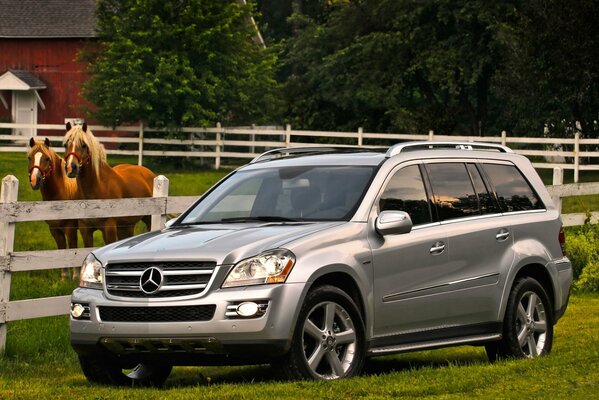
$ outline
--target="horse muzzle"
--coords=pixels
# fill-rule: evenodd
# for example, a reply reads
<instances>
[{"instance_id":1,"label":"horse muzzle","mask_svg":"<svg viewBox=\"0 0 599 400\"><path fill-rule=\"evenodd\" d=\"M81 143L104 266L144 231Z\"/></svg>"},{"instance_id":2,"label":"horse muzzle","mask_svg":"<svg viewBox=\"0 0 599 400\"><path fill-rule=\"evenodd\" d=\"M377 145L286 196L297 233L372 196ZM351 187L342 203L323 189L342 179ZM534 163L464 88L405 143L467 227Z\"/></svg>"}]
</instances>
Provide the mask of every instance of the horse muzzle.
<instances>
[{"instance_id":1,"label":"horse muzzle","mask_svg":"<svg viewBox=\"0 0 599 400\"><path fill-rule=\"evenodd\" d=\"M43 176L41 172L36 168L35 170L30 173L30 177L29 178L31 187L34 191L40 189L43 183Z\"/></svg>"},{"instance_id":2,"label":"horse muzzle","mask_svg":"<svg viewBox=\"0 0 599 400\"><path fill-rule=\"evenodd\" d=\"M79 165L75 162L71 162L69 163L65 163L65 171L66 175L70 178L76 178L78 174L79 170Z\"/></svg>"}]
</instances>

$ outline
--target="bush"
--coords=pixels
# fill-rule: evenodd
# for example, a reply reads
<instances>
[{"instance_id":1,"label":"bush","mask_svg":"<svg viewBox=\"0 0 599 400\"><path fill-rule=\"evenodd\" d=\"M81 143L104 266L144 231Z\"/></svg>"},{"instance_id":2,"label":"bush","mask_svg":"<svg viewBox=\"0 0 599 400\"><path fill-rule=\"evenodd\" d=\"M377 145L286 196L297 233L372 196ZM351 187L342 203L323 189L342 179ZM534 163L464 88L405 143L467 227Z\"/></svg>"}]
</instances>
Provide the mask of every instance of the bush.
<instances>
[{"instance_id":1,"label":"bush","mask_svg":"<svg viewBox=\"0 0 599 400\"><path fill-rule=\"evenodd\" d=\"M577 290L586 291L599 292L599 225L594 225L586 224L581 227L573 229L567 236L565 247L566 253L572 263L574 282L574 288Z\"/></svg>"},{"instance_id":2,"label":"bush","mask_svg":"<svg viewBox=\"0 0 599 400\"><path fill-rule=\"evenodd\" d=\"M593 261L583 269L582 273L577 281L576 281L574 286L576 290L595 292L599 292L599 261Z\"/></svg>"},{"instance_id":3,"label":"bush","mask_svg":"<svg viewBox=\"0 0 599 400\"><path fill-rule=\"evenodd\" d=\"M565 250L568 257L572 263L574 279L578 279L581 275L584 268L592 262L599 259L599 236L595 227L590 225L585 225L582 227L577 229L566 236Z\"/></svg>"}]
</instances>

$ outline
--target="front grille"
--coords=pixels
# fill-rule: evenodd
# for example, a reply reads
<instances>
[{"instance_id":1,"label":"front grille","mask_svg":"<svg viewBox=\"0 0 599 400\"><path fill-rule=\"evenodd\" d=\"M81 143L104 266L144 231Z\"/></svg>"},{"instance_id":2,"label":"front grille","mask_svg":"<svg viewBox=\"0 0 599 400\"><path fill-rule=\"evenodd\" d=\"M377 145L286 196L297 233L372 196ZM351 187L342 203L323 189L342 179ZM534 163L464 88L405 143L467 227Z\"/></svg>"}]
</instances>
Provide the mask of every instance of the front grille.
<instances>
[{"instance_id":1,"label":"front grille","mask_svg":"<svg viewBox=\"0 0 599 400\"><path fill-rule=\"evenodd\" d=\"M105 272L105 280L108 293L115 296L134 298L155 298L188 296L203 293L216 267L216 262L145 262L143 263L125 263L107 264ZM160 286L155 292L147 293L141 289L140 282L143 272L152 267L159 269L161 273L162 279Z\"/></svg>"},{"instance_id":2,"label":"front grille","mask_svg":"<svg viewBox=\"0 0 599 400\"><path fill-rule=\"evenodd\" d=\"M179 322L208 321L212 319L215 313L216 305L201 305L197 306L141 307L122 307L102 306L98 307L99 311L100 320L104 322Z\"/></svg>"}]
</instances>

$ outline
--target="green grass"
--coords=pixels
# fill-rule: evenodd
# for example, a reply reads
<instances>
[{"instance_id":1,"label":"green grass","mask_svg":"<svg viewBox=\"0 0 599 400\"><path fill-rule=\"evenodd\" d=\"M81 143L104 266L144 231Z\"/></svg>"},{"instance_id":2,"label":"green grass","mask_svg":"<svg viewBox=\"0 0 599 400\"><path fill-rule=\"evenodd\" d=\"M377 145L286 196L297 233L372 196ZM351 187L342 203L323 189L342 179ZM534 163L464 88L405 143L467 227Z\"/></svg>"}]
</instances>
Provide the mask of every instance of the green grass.
<instances>
[{"instance_id":1,"label":"green grass","mask_svg":"<svg viewBox=\"0 0 599 400\"><path fill-rule=\"evenodd\" d=\"M413 353L375 359L368 363L363 377L335 382L277 382L268 366L238 367L176 367L163 389L124 389L90 386L81 373L75 355L69 344L68 316L64 316L14 322L9 325L6 357L0 359L0 399L142 399L233 398L237 399L254 398L428 398L451 399L476 398L562 398L582 399L597 398L599 391L599 295L575 295L564 318L556 327L553 353L548 357L532 360L515 360L489 364L481 348L465 347ZM13 274L11 300L68 294L76 283L60 280L58 270ZM170 178L170 195L199 195L227 173L223 171L183 170L150 162L151 169ZM30 188L27 181L27 167L25 155L16 153L0 153L0 177L13 174L20 180L19 199L23 201L40 200L41 196ZM56 248L44 222L17 224L16 251ZM596 210L599 196L592 196L574 207ZM136 159L110 157L113 163L129 162L134 163ZM583 180L599 180L599 175L585 174ZM573 206L567 205L564 212L576 212ZM96 243L101 244L101 238L97 234Z\"/></svg>"},{"instance_id":2,"label":"green grass","mask_svg":"<svg viewBox=\"0 0 599 400\"><path fill-rule=\"evenodd\" d=\"M0 359L0 399L167 399L172 400L192 398L213 399L328 398L333 399L366 398L414 398L459 399L469 398L500 399L511 398L586 399L597 398L599 391L599 295L573 296L565 316L556 327L553 351L550 356L531 360L512 360L489 364L481 347L460 347L377 358L368 361L363 377L331 382L282 382L275 380L269 366L230 367L175 367L163 389L112 388L89 385L79 369L75 355L68 345L68 317L49 318L30 321L17 330L11 327L7 357Z\"/></svg>"}]
</instances>

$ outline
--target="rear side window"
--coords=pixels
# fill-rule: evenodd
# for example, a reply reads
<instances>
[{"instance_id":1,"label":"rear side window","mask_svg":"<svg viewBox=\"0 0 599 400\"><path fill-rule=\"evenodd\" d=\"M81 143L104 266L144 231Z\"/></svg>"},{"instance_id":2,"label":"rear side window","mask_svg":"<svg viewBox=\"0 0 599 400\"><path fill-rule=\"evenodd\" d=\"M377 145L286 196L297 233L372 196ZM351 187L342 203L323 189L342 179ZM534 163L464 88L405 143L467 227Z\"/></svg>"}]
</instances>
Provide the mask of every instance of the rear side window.
<instances>
[{"instance_id":1,"label":"rear side window","mask_svg":"<svg viewBox=\"0 0 599 400\"><path fill-rule=\"evenodd\" d=\"M451 219L462 218L481 214L478 197L475 191L468 171L465 164L461 163L433 163L426 166L432 188L434 203L436 207L439 218L442 221Z\"/></svg>"},{"instance_id":2,"label":"rear side window","mask_svg":"<svg viewBox=\"0 0 599 400\"><path fill-rule=\"evenodd\" d=\"M379 202L379 207L380 211L390 210L403 211L409 214L414 225L426 224L432 222L430 209L428 199L419 168L415 165L402 168L394 174L384 191Z\"/></svg>"},{"instance_id":3,"label":"rear side window","mask_svg":"<svg viewBox=\"0 0 599 400\"><path fill-rule=\"evenodd\" d=\"M483 164L483 168L495 190L498 200L503 212L525 211L545 208L543 204L528 182L514 165L494 164Z\"/></svg>"}]
</instances>

